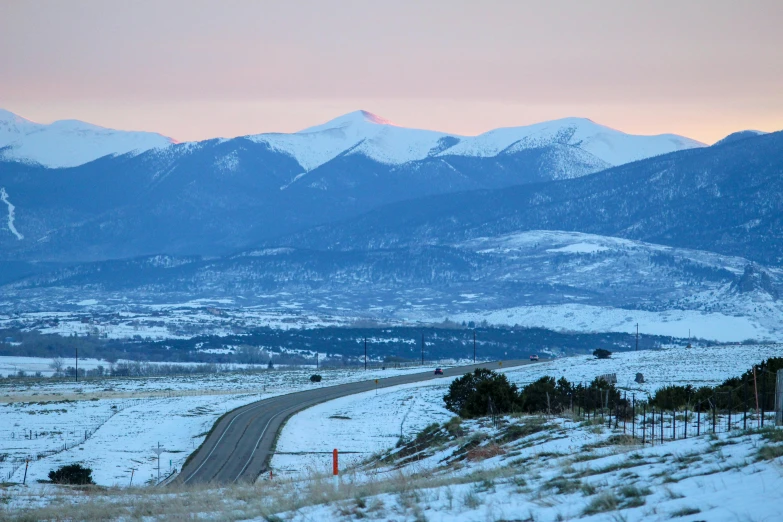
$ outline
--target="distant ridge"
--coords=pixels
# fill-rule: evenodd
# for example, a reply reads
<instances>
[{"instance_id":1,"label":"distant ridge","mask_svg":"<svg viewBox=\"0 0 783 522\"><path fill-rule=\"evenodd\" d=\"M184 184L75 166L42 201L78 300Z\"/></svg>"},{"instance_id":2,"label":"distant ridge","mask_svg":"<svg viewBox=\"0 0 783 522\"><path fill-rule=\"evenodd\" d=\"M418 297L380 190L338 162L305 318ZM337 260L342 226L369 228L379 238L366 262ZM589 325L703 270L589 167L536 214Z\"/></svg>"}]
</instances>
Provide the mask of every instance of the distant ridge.
<instances>
[{"instance_id":1,"label":"distant ridge","mask_svg":"<svg viewBox=\"0 0 783 522\"><path fill-rule=\"evenodd\" d=\"M675 151L706 146L696 140L671 134L652 136L631 135L598 124L586 118L568 118L519 127L498 128L476 136L463 136L436 131L406 128L396 125L389 120L365 110L358 110L294 133L270 133L249 135L245 138L291 156L308 172L341 155L358 154L388 165L398 165L433 157L493 157L501 154L556 145L574 147L596 158L596 168L617 165ZM77 120L62 120L46 125L33 122L8 111L0 109L0 159L38 164L51 168L78 166L108 155L120 155L167 147L177 141L157 133L114 130Z\"/></svg>"},{"instance_id":2,"label":"distant ridge","mask_svg":"<svg viewBox=\"0 0 783 522\"><path fill-rule=\"evenodd\" d=\"M60 120L47 125L33 122L8 111L0 109L0 159L33 163L52 168L71 167L86 163L107 155L117 155L133 152L140 153L151 149L166 147L177 141L153 132L123 131L105 128L77 120Z\"/></svg>"}]
</instances>

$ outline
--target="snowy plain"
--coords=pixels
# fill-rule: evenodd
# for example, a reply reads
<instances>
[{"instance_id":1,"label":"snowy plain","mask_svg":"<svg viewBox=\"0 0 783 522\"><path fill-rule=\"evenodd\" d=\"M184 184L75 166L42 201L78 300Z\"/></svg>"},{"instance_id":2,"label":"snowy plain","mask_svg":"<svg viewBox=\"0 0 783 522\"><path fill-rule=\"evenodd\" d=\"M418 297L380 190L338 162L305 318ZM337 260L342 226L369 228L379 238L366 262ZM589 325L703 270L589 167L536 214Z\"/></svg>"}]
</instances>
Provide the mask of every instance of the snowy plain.
<instances>
[{"instance_id":1,"label":"snowy plain","mask_svg":"<svg viewBox=\"0 0 783 522\"><path fill-rule=\"evenodd\" d=\"M496 427L485 419L461 421L464 437L440 439L435 445L404 452L422 429L434 423L441 425L453 416L443 406L442 397L452 379L381 389L319 404L293 416L283 428L272 463L275 479L262 478L251 491L216 490L193 493L208 498L197 516L210 519L229 509L248 514L237 518L263 521L252 514L269 509L250 503L247 496L276 505L302 504L293 510L275 511L280 520L293 521L373 519L387 521L415 520L444 521L522 520L655 521L675 519L689 521L778 520L783 492L783 450L774 431L714 433L646 446L623 439L623 428L608 428L604 422L588 423L566 417L504 417ZM158 438L169 452L162 454L162 469L177 466L215 418L226 409L260 397L294 389L298 385L284 382L284 372L269 372L281 378L281 389L240 393L241 383L215 377L229 396L177 396L170 380L163 379L154 387L172 395L143 400L79 401L80 416L100 419L114 403L121 409L90 440L57 456L43 459L41 469L31 467L30 478L39 478L50 466L79 458L93 466L101 483L126 486L133 468L139 481L154 482L157 477L156 460L151 450ZM619 387L643 395L667 384L716 384L769 357L780 355L781 345L677 348L617 353L609 361L584 356L568 357L501 371L520 386L545 375L580 382L605 373L617 373ZM51 505L78 506L91 497L65 497L53 486L33 484L25 490L16 487L6 503L9 510ZM5 407L20 421L52 425L59 416L67 427L66 413L42 410L70 409L69 403L14 403ZM313 505L304 500L331 490L331 481L326 482L333 448L341 450L341 487ZM136 494L110 499L111 505L134 505ZM647 382L641 386L630 380L636 371L644 373ZM123 386L142 391L148 384L127 382ZM181 393L197 389L183 383Z\"/></svg>"},{"instance_id":2,"label":"snowy plain","mask_svg":"<svg viewBox=\"0 0 783 522\"><path fill-rule=\"evenodd\" d=\"M314 470L323 471L330 467L332 449L349 452L348 462L366 459L373 454L393 447L401 437L410 436L434 422L443 423L455 415L444 408L443 398L453 377L424 384L408 385L349 396L312 407L293 416L282 430L272 465L278 472L289 474L308 474ZM676 347L615 353L610 359L600 360L590 355L564 357L509 369L497 368L520 387L547 376L557 379L564 377L570 382L587 384L600 375L616 374L618 387L639 400L644 400L658 389L670 385L714 386L771 357L783 354L783 344L766 345L697 347L692 348ZM645 383L635 383L636 372L643 373Z\"/></svg>"},{"instance_id":3,"label":"snowy plain","mask_svg":"<svg viewBox=\"0 0 783 522\"><path fill-rule=\"evenodd\" d=\"M321 384L310 383L311 370L275 370L252 373L224 373L211 375L135 378L88 379L78 383L60 380L40 381L13 380L0 384L0 457L0 479L21 480L24 469L21 462L26 458L53 451L59 453L31 461L28 480L46 479L49 470L73 461L86 463L93 469L96 482L103 485L130 485L131 469L135 469L135 478L143 482L157 477L157 460L152 459L152 450L159 442L166 451L161 457L162 473L180 467L189 454L200 445L216 419L227 411L254 401L309 388L418 372L420 368L377 370L318 370L324 379Z\"/></svg>"}]
</instances>

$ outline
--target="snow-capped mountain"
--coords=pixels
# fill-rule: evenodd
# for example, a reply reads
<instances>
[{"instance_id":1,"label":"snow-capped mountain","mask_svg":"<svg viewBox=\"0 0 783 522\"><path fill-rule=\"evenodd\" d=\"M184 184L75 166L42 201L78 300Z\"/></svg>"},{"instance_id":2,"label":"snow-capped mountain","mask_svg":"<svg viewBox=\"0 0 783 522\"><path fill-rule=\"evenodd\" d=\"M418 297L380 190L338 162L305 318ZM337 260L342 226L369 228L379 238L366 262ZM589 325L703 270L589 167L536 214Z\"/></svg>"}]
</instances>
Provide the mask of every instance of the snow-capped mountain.
<instances>
[{"instance_id":1,"label":"snow-capped mountain","mask_svg":"<svg viewBox=\"0 0 783 522\"><path fill-rule=\"evenodd\" d=\"M680 150L706 146L701 142L671 134L652 136L631 135L595 123L585 118L569 118L520 127L501 128L471 137L426 130L412 129L397 126L390 121L364 110L360 110L292 134L260 134L246 137L253 141L267 144L272 148L286 153L296 158L305 171L310 171L340 155L361 154L381 163L397 165L433 157L465 156L486 158L519 151L561 145L572 146L594 156L602 167L615 166L649 157Z\"/></svg>"},{"instance_id":2,"label":"snow-capped mountain","mask_svg":"<svg viewBox=\"0 0 783 522\"><path fill-rule=\"evenodd\" d=\"M557 144L574 146L598 158L611 166L615 166L675 151L706 146L704 144L692 139L672 134L650 136L632 135L598 124L586 118L566 118L522 127L513 127L496 129L475 137L465 138L439 155L495 156L502 152L509 152Z\"/></svg>"},{"instance_id":3,"label":"snow-capped mountain","mask_svg":"<svg viewBox=\"0 0 783 522\"><path fill-rule=\"evenodd\" d=\"M405 201L382 207L354 219L313 229L269 244L314 249L342 249L386 248L450 242L523 229L545 229L568 230L634 239L680 247L693 248L740 256L766 264L779 265L783 263L781 216L783 211L783 131L728 142L716 146L683 151L616 167L591 175L559 182L518 184L489 191L464 192Z\"/></svg>"},{"instance_id":4,"label":"snow-capped mountain","mask_svg":"<svg viewBox=\"0 0 783 522\"><path fill-rule=\"evenodd\" d=\"M135 132L110 129L75 120L60 120L47 125L33 122L7 111L0 109L0 159L36 163L50 168L69 167L80 165L107 155L116 155L134 152L143 152L151 149L166 147L176 142L172 139L153 132Z\"/></svg>"},{"instance_id":5,"label":"snow-capped mountain","mask_svg":"<svg viewBox=\"0 0 783 522\"><path fill-rule=\"evenodd\" d=\"M389 121L366 111L360 110L341 116L321 125L308 128L292 134L260 134L247 137L251 140L260 143L266 143L272 148L286 153L296 158L305 171L310 171L343 154L362 154L381 163L392 164L400 164L425 158L437 150L439 141L449 135L440 132L399 127Z\"/></svg>"},{"instance_id":6,"label":"snow-capped mountain","mask_svg":"<svg viewBox=\"0 0 783 522\"><path fill-rule=\"evenodd\" d=\"M272 149L295 158L304 172L309 172L342 155L362 155L385 165L400 165L413 161L454 156L486 158L531 149L539 149L558 145L574 147L588 157L593 171L679 150L705 146L700 142L676 135L640 136L627 134L581 118L569 118L526 126L496 129L474 137L401 127L368 111L360 110L336 118L328 122L293 133L269 133L246 136L250 141L266 144ZM0 158L13 161L34 162L50 168L77 166L107 155L116 155L165 147L173 143L172 139L153 132L134 132L109 129L76 120L64 120L45 125L32 122L0 108ZM576 177L582 174L578 172L563 177Z\"/></svg>"}]
</instances>

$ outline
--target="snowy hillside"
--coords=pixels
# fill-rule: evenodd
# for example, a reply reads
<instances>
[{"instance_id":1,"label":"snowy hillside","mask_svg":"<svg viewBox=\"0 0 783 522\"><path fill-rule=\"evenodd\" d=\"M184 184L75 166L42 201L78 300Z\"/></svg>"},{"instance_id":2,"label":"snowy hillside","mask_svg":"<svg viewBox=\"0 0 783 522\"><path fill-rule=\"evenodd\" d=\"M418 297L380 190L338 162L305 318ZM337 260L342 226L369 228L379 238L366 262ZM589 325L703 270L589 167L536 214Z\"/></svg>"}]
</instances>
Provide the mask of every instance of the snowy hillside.
<instances>
[{"instance_id":1,"label":"snowy hillside","mask_svg":"<svg viewBox=\"0 0 783 522\"><path fill-rule=\"evenodd\" d=\"M115 155L133 152L143 152L151 149L166 147L175 141L157 133L124 131L110 129L75 120L63 120L54 122L48 125L35 123L0 108L0 159L37 163L52 168L77 166L107 155Z\"/></svg>"},{"instance_id":2,"label":"snowy hillside","mask_svg":"<svg viewBox=\"0 0 783 522\"><path fill-rule=\"evenodd\" d=\"M426 158L437 146L439 141L448 135L439 132L402 128L366 111L356 111L334 119L322 125L314 126L292 134L262 134L248 137L253 141L268 143L272 148L287 153L296 158L305 170L309 171L342 154L353 153L360 153L382 163L398 164Z\"/></svg>"},{"instance_id":3,"label":"snowy hillside","mask_svg":"<svg viewBox=\"0 0 783 522\"><path fill-rule=\"evenodd\" d=\"M610 165L615 166L674 151L702 147L706 144L690 139L671 134L652 136L631 135L595 123L586 118L568 118L527 126L496 129L472 138L466 138L440 155L494 156L502 152L508 152L551 145L555 143L571 145L586 151Z\"/></svg>"},{"instance_id":4,"label":"snowy hillside","mask_svg":"<svg viewBox=\"0 0 783 522\"><path fill-rule=\"evenodd\" d=\"M573 146L591 155L594 163L603 167L614 166L674 151L706 146L702 143L676 135L642 136L631 135L596 124L588 119L570 118L526 126L498 129L473 137L400 127L387 120L366 111L361 110L344 115L321 125L308 128L293 134L261 134L247 137L253 141L266 143L275 149L293 155L307 172L342 154L362 154L381 163L400 164L432 157L464 156L479 157L493 157L503 153L513 153L521 150L561 145Z\"/></svg>"}]
</instances>

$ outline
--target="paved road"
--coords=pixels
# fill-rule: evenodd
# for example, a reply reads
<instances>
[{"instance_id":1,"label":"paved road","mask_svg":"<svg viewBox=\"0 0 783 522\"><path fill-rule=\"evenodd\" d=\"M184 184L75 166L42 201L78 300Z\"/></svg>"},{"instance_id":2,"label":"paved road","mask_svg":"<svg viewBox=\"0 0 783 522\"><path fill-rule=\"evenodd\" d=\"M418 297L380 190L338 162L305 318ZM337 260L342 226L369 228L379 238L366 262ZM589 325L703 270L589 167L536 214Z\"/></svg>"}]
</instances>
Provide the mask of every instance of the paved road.
<instances>
[{"instance_id":1,"label":"paved road","mask_svg":"<svg viewBox=\"0 0 783 522\"><path fill-rule=\"evenodd\" d=\"M292 393L255 402L233 410L220 419L210 434L173 483L210 483L223 484L241 481L255 481L267 468L276 438L286 420L295 413L317 404L349 395L373 390L376 386L374 380L369 380ZM387 387L442 378L434 375L431 369L424 373L418 373L379 379L378 388ZM501 363L494 362L444 369L444 377L460 376L479 367L498 369ZM526 360L502 361L502 368L506 368L531 363Z\"/></svg>"}]
</instances>

